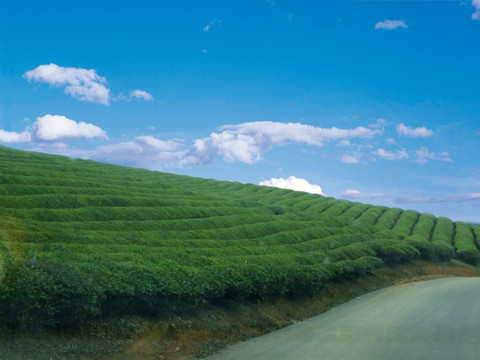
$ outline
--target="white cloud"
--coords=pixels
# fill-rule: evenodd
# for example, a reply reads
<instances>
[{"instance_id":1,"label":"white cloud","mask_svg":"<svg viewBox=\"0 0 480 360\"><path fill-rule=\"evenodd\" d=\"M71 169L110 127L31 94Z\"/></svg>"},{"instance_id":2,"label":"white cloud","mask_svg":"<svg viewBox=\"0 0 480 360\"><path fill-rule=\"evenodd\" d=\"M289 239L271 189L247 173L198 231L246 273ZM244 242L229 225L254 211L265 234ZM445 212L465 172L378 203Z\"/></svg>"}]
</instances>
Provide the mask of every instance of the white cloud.
<instances>
[{"instance_id":1,"label":"white cloud","mask_svg":"<svg viewBox=\"0 0 480 360\"><path fill-rule=\"evenodd\" d=\"M41 65L34 69L26 72L24 76L27 80L31 81L48 83L52 86L65 86L65 93L79 100L107 105L109 104L110 90L104 86L106 79L98 75L94 69L89 70L81 68L69 67L62 67L52 63L47 65Z\"/></svg>"},{"instance_id":2,"label":"white cloud","mask_svg":"<svg viewBox=\"0 0 480 360\"><path fill-rule=\"evenodd\" d=\"M299 178L294 177L296 176L291 176L287 178L273 178L269 180L259 182L259 185L269 186L287 189L298 191L308 192L308 193L324 195L320 186L319 185L311 184L305 179Z\"/></svg>"},{"instance_id":3,"label":"white cloud","mask_svg":"<svg viewBox=\"0 0 480 360\"><path fill-rule=\"evenodd\" d=\"M395 198L395 202L398 203L450 203L448 202L460 203L474 201L480 201L480 193L473 192L469 193L462 193L449 195L437 196L398 196Z\"/></svg>"},{"instance_id":4,"label":"white cloud","mask_svg":"<svg viewBox=\"0 0 480 360\"><path fill-rule=\"evenodd\" d=\"M15 132L11 132L0 129L0 142L5 143L27 143L31 141L31 133L27 131L24 131L20 133Z\"/></svg>"},{"instance_id":5,"label":"white cloud","mask_svg":"<svg viewBox=\"0 0 480 360\"><path fill-rule=\"evenodd\" d=\"M128 165L140 166L151 169L160 169L162 165L172 165L177 164L186 156L186 151L178 150L182 143L175 140L164 141L150 136L138 136L132 141L119 143L112 145L98 147L90 156L94 160L118 163Z\"/></svg>"},{"instance_id":6,"label":"white cloud","mask_svg":"<svg viewBox=\"0 0 480 360\"><path fill-rule=\"evenodd\" d=\"M427 147L423 147L416 151L416 157L415 162L422 164L426 163L429 160L437 160L441 161L450 162L452 161L448 152L442 152L438 154L429 151Z\"/></svg>"},{"instance_id":7,"label":"white cloud","mask_svg":"<svg viewBox=\"0 0 480 360\"><path fill-rule=\"evenodd\" d=\"M433 196L423 196L401 195L392 195L380 193L368 194L361 193L359 190L352 190L348 189L341 193L340 197L347 199L367 201L378 200L390 200L397 204L416 204L420 203L424 204L441 203L458 203L474 201L480 201L480 193L475 192Z\"/></svg>"},{"instance_id":8,"label":"white cloud","mask_svg":"<svg viewBox=\"0 0 480 360\"><path fill-rule=\"evenodd\" d=\"M88 159L92 151L91 150L74 148L69 143L59 142L37 142L32 144L33 146L28 150L34 151L53 154L60 155L77 158Z\"/></svg>"},{"instance_id":9,"label":"white cloud","mask_svg":"<svg viewBox=\"0 0 480 360\"><path fill-rule=\"evenodd\" d=\"M33 126L33 134L37 139L45 141L54 141L63 139L82 138L93 138L98 137L107 138L105 131L95 125L82 122L77 122L60 115L52 115L48 114L42 117L37 117L37 119Z\"/></svg>"},{"instance_id":10,"label":"white cloud","mask_svg":"<svg viewBox=\"0 0 480 360\"><path fill-rule=\"evenodd\" d=\"M348 198L357 198L361 196L361 194L359 190L353 189L347 189L341 193L341 197Z\"/></svg>"},{"instance_id":11,"label":"white cloud","mask_svg":"<svg viewBox=\"0 0 480 360\"><path fill-rule=\"evenodd\" d=\"M137 90L130 91L127 97L124 93L121 93L117 96L112 99L114 101L125 101L129 102L133 99L148 101L153 101L153 96L149 93L145 91L136 89Z\"/></svg>"},{"instance_id":12,"label":"white cloud","mask_svg":"<svg viewBox=\"0 0 480 360\"><path fill-rule=\"evenodd\" d=\"M475 9L475 11L472 15L472 20L480 20L480 0L472 0L472 5Z\"/></svg>"},{"instance_id":13,"label":"white cloud","mask_svg":"<svg viewBox=\"0 0 480 360\"><path fill-rule=\"evenodd\" d=\"M140 100L149 101L153 101L153 96L147 92L142 90L138 90L138 89L130 92L129 95L130 98L135 98Z\"/></svg>"},{"instance_id":14,"label":"white cloud","mask_svg":"<svg viewBox=\"0 0 480 360\"><path fill-rule=\"evenodd\" d=\"M221 26L221 20L215 19L207 24L203 29L204 32L209 32L212 28L216 26L220 28Z\"/></svg>"},{"instance_id":15,"label":"white cloud","mask_svg":"<svg viewBox=\"0 0 480 360\"><path fill-rule=\"evenodd\" d=\"M354 164L359 163L359 160L355 157L351 155L347 154L343 154L341 158L340 159L341 162L349 164Z\"/></svg>"},{"instance_id":16,"label":"white cloud","mask_svg":"<svg viewBox=\"0 0 480 360\"><path fill-rule=\"evenodd\" d=\"M82 122L77 122L60 115L52 115L48 114L42 117L37 117L36 121L31 126L26 128L22 133L8 132L0 129L0 142L9 143L26 143L47 141L48 142L60 141L84 138L85 139L100 137L107 139L105 131L95 125Z\"/></svg>"},{"instance_id":17,"label":"white cloud","mask_svg":"<svg viewBox=\"0 0 480 360\"><path fill-rule=\"evenodd\" d=\"M145 155L152 161L166 160L170 165L174 164L181 167L206 165L212 162L217 156L221 156L225 162L233 162L238 161L249 164L253 164L261 160L263 154L271 150L276 146L283 146L294 143L320 147L331 140L340 141L352 138L359 138L370 139L376 135L381 134L383 130L360 127L351 129L323 128L297 123L257 122L252 122L235 125L229 125L221 127L219 132L212 132L209 137L197 139L188 148L183 142L172 139L168 146L175 146L165 149L166 142L150 137L138 137L133 141L99 147L95 155L97 159L108 161L132 164L144 161L139 158ZM344 156L343 161L351 163L358 162L356 158ZM146 145L150 145L150 151L145 150ZM159 152L162 156L156 156Z\"/></svg>"},{"instance_id":18,"label":"white cloud","mask_svg":"<svg viewBox=\"0 0 480 360\"><path fill-rule=\"evenodd\" d=\"M385 126L387 122L385 119L380 118L378 119L377 119L376 123L372 124L369 125L370 128L379 129L384 129Z\"/></svg>"},{"instance_id":19,"label":"white cloud","mask_svg":"<svg viewBox=\"0 0 480 360\"><path fill-rule=\"evenodd\" d=\"M397 133L401 136L410 137L427 137L432 136L433 132L432 130L425 128L427 127L422 127L412 128L401 123L401 124L397 125L396 129Z\"/></svg>"},{"instance_id":20,"label":"white cloud","mask_svg":"<svg viewBox=\"0 0 480 360\"><path fill-rule=\"evenodd\" d=\"M401 160L408 159L409 157L408 153L404 149L396 151L397 152L387 151L381 148L376 151L373 152L373 154L382 159L387 160Z\"/></svg>"},{"instance_id":21,"label":"white cloud","mask_svg":"<svg viewBox=\"0 0 480 360\"><path fill-rule=\"evenodd\" d=\"M354 200L359 200L366 201L380 199L386 199L393 198L391 197L393 196L380 193L370 194L365 194L356 189L347 189L340 194L341 199L342 198Z\"/></svg>"},{"instance_id":22,"label":"white cloud","mask_svg":"<svg viewBox=\"0 0 480 360\"><path fill-rule=\"evenodd\" d=\"M406 21L400 20L390 20L384 19L386 20L376 23L375 28L377 30L381 29L386 30L394 30L399 28L403 28L407 29L408 27L405 22Z\"/></svg>"},{"instance_id":23,"label":"white cloud","mask_svg":"<svg viewBox=\"0 0 480 360\"><path fill-rule=\"evenodd\" d=\"M166 141L155 138L151 136L137 136L135 139L138 144L142 144L146 146L143 147L149 147L157 151L170 151L175 150L179 147L180 143L180 142L173 140L168 140Z\"/></svg>"},{"instance_id":24,"label":"white cloud","mask_svg":"<svg viewBox=\"0 0 480 360\"><path fill-rule=\"evenodd\" d=\"M181 165L186 166L204 164L211 162L215 156L222 156L226 162L240 161L250 164L260 161L262 154L269 151L275 146L282 146L293 143L300 143L320 147L330 140L338 140L354 138L364 138L369 139L383 132L380 130L374 130L363 127L359 127L352 129L323 128L297 123L283 123L267 121L263 122L252 122L235 125L227 125L220 128L221 133L212 133L210 137L196 140L188 155L182 160Z\"/></svg>"}]
</instances>

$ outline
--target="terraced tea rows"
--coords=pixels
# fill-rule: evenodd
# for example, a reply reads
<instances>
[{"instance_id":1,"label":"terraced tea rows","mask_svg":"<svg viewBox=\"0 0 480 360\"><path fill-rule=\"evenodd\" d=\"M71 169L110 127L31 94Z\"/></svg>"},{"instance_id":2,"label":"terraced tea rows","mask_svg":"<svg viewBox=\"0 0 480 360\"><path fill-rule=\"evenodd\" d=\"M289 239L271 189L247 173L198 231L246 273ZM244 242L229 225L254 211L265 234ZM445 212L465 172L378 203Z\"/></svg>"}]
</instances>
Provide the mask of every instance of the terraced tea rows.
<instances>
[{"instance_id":1,"label":"terraced tea rows","mask_svg":"<svg viewBox=\"0 0 480 360\"><path fill-rule=\"evenodd\" d=\"M480 264L479 238L480 228L409 210L368 205L282 189L231 182L194 178L21 151L0 147L0 314L4 322L13 325L24 323L62 323L75 322L91 316L132 313L153 314L181 303L195 304L225 298L273 298L284 295L296 296L320 290L326 281L363 274L386 264L408 261L421 257L431 260L441 260L456 256L473 264Z\"/></svg>"}]
</instances>

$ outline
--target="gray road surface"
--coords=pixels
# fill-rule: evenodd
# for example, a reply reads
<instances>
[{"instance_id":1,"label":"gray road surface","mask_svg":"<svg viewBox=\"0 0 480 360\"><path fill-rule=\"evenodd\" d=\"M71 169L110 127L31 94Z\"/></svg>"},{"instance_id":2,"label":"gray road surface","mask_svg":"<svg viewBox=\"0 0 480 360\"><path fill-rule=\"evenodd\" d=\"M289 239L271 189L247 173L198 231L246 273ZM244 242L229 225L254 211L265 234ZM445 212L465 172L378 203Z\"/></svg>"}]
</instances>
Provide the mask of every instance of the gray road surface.
<instances>
[{"instance_id":1,"label":"gray road surface","mask_svg":"<svg viewBox=\"0 0 480 360\"><path fill-rule=\"evenodd\" d=\"M463 359L480 360L480 278L448 278L401 285L367 294L335 308L321 315L268 334L228 348L208 358L210 360L233 360L246 359L251 360L318 359L367 360L414 359Z\"/></svg>"}]
</instances>

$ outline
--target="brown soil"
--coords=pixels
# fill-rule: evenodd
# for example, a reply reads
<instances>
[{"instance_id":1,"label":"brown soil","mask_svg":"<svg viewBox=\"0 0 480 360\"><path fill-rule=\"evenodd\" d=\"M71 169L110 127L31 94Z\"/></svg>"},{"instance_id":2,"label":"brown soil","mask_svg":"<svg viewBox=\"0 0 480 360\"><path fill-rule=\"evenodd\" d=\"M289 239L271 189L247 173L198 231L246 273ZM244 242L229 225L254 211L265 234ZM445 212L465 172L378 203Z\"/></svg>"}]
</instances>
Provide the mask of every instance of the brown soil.
<instances>
[{"instance_id":1,"label":"brown soil","mask_svg":"<svg viewBox=\"0 0 480 360\"><path fill-rule=\"evenodd\" d=\"M322 313L333 307L366 293L393 285L408 282L455 276L480 276L479 269L454 261L450 263L440 264L419 261L414 264L376 270L367 276L330 283L319 293L309 297L298 299L281 298L273 302L261 301L247 303L225 302L221 304L205 306L192 313L167 318L151 319L135 317L97 321L62 333L56 332L3 334L0 338L0 358L8 360L25 359L62 359L143 360L166 359L197 359L205 357L229 345L270 332L291 324Z\"/></svg>"}]
</instances>

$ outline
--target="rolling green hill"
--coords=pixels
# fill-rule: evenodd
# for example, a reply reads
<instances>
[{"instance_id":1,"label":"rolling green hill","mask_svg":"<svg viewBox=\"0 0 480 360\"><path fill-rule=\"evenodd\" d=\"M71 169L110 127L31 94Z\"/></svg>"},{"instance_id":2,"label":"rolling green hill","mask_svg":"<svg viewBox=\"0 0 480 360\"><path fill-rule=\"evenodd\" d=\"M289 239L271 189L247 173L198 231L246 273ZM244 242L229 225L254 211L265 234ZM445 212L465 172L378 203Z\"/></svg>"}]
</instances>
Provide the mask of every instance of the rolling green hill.
<instances>
[{"instance_id":1,"label":"rolling green hill","mask_svg":"<svg viewBox=\"0 0 480 360\"><path fill-rule=\"evenodd\" d=\"M172 309L225 299L273 299L283 296L301 296L320 290L327 281L364 274L376 268L423 258L432 261L440 261L455 257L475 265L480 265L479 227L409 210L369 205L276 188L174 175L0 147L0 316L3 323L13 326L33 324L71 324L93 317L126 314L154 315Z\"/></svg>"}]
</instances>

